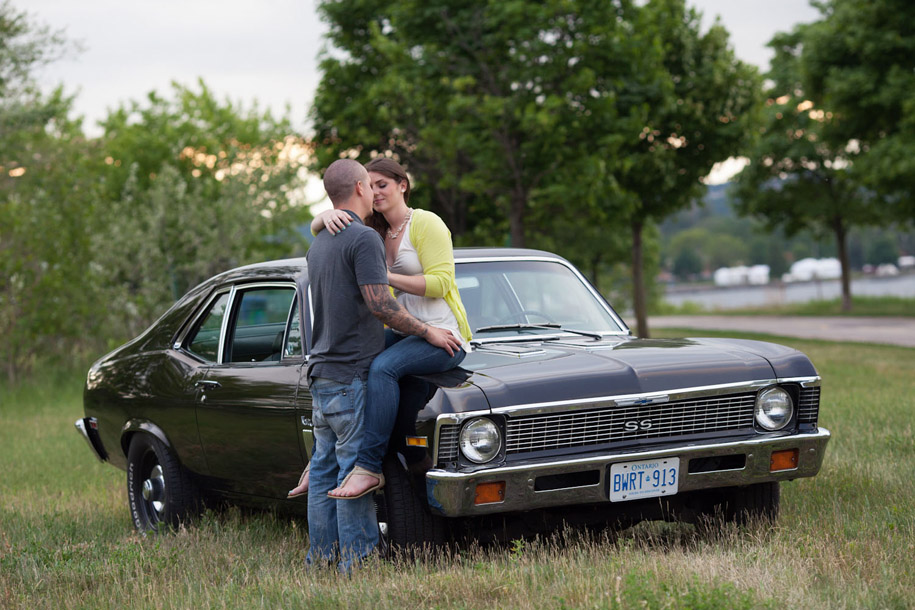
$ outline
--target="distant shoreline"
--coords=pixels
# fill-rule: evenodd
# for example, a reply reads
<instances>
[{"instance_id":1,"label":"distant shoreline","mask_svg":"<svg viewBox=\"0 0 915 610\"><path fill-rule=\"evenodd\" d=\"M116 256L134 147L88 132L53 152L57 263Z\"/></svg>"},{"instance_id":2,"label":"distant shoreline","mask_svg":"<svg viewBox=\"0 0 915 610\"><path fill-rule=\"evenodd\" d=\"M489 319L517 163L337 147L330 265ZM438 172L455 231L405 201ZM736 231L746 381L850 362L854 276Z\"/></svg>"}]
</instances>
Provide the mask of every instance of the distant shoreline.
<instances>
[{"instance_id":1,"label":"distant shoreline","mask_svg":"<svg viewBox=\"0 0 915 610\"><path fill-rule=\"evenodd\" d=\"M791 303L802 303L817 300L833 300L841 297L841 283L839 279L785 283L780 281L762 285L688 287L683 285L668 286L663 299L670 305L681 306L687 303L694 303L708 310L735 309L757 306L775 306ZM905 298L915 298L915 273L908 273L903 275L882 277L864 277L854 278L851 283L851 291L854 296L893 296Z\"/></svg>"}]
</instances>

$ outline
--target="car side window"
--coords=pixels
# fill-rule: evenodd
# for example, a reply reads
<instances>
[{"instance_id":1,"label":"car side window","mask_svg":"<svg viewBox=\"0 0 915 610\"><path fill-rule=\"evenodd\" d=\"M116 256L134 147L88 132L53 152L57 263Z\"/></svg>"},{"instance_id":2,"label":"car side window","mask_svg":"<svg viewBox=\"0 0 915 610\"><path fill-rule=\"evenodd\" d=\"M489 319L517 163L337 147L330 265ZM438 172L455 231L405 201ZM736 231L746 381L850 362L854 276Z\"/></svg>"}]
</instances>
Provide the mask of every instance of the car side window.
<instances>
[{"instance_id":1,"label":"car side window","mask_svg":"<svg viewBox=\"0 0 915 610\"><path fill-rule=\"evenodd\" d=\"M250 362L279 361L283 353L283 342L291 306L295 296L295 289L291 287L265 287L249 289L237 292L234 320L230 335L230 345L228 355L225 360L229 362Z\"/></svg>"},{"instance_id":2,"label":"car side window","mask_svg":"<svg viewBox=\"0 0 915 610\"><path fill-rule=\"evenodd\" d=\"M298 302L294 298L293 302L286 342L282 357L294 357L303 355L303 350L299 311Z\"/></svg>"},{"instance_id":3,"label":"car side window","mask_svg":"<svg viewBox=\"0 0 915 610\"><path fill-rule=\"evenodd\" d=\"M229 292L220 294L210 307L208 312L188 343L188 350L208 361L217 362L221 328L229 299Z\"/></svg>"}]
</instances>

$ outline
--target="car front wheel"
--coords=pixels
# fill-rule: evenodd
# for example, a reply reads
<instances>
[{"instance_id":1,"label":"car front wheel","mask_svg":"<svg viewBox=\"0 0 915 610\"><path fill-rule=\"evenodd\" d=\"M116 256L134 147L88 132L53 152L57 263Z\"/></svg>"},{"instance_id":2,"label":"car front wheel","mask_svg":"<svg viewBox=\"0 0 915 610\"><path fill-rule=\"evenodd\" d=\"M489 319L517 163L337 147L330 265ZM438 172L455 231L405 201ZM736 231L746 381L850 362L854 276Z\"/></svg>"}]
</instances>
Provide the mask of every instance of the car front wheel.
<instances>
[{"instance_id":1,"label":"car front wheel","mask_svg":"<svg viewBox=\"0 0 915 610\"><path fill-rule=\"evenodd\" d=\"M134 436L128 449L127 482L128 500L132 519L137 530L141 532L159 532L175 526L196 514L199 508L199 496L191 477L171 454L163 443L151 435L142 433Z\"/></svg>"},{"instance_id":2,"label":"car front wheel","mask_svg":"<svg viewBox=\"0 0 915 610\"><path fill-rule=\"evenodd\" d=\"M764 482L740 487L736 487L730 490L725 508L725 518L740 525L745 525L753 521L762 521L774 523L778 516L780 501L780 487L778 482Z\"/></svg>"},{"instance_id":3,"label":"car front wheel","mask_svg":"<svg viewBox=\"0 0 915 610\"><path fill-rule=\"evenodd\" d=\"M383 464L383 471L386 481L384 492L384 506L382 528L388 542L393 548L412 552L424 547L437 548L442 547L447 541L447 537L444 518L431 513L425 498L424 477L420 475L411 475L395 457L389 456Z\"/></svg>"}]
</instances>

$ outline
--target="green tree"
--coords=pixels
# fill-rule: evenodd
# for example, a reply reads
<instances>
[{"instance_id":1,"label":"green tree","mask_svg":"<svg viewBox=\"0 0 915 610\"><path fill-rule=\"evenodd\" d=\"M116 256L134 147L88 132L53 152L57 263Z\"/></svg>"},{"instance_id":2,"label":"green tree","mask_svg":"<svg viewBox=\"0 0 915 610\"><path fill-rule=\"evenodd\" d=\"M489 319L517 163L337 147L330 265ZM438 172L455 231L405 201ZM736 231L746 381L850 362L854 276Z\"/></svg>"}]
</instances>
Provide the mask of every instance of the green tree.
<instances>
[{"instance_id":1,"label":"green tree","mask_svg":"<svg viewBox=\"0 0 915 610\"><path fill-rule=\"evenodd\" d=\"M429 199L416 201L440 213L459 238L467 230L477 242L555 248L597 276L601 267L622 254L626 240L618 229L624 221L630 228L635 305L642 334L646 334L643 229L689 203L714 163L735 153L744 133L744 119L755 103L758 81L755 70L737 61L727 46L727 33L718 25L702 36L697 15L680 0L655 0L643 6L631 1L552 0L392 2L350 0L320 4L335 52L322 59L323 80L313 108L319 165L345 154L366 160L376 154L394 154L426 185Z\"/></svg>"},{"instance_id":2,"label":"green tree","mask_svg":"<svg viewBox=\"0 0 915 610\"><path fill-rule=\"evenodd\" d=\"M790 237L803 230L809 230L819 237L831 235L835 242L842 270L842 292L843 310L852 308L850 281L851 267L847 244L849 230L854 226L881 222L879 212L873 204L873 197L864 192L852 172L848 145L835 135L836 115L831 109L818 107L807 97L803 72L799 62L806 40L806 26L799 26L793 33L776 35L770 44L776 51L769 76L773 84L768 93L764 126L749 156L751 162L737 177L737 209L742 213L757 217L773 229L782 228Z\"/></svg>"},{"instance_id":3,"label":"green tree","mask_svg":"<svg viewBox=\"0 0 915 610\"><path fill-rule=\"evenodd\" d=\"M628 139L620 154L626 159L616 180L623 189L633 194L635 204L626 214L632 242L633 307L639 336L648 336L647 305L641 237L645 228L686 207L703 192L702 178L708 175L715 163L738 153L744 145L748 129L754 119L760 83L756 69L737 60L729 46L727 31L717 23L703 34L700 28L700 13L688 8L683 0L651 0L645 4L634 24L634 36L644 41L640 46L648 52L655 50L659 56L652 67L658 87L632 90L630 103L643 110L638 137Z\"/></svg>"},{"instance_id":4,"label":"green tree","mask_svg":"<svg viewBox=\"0 0 915 610\"><path fill-rule=\"evenodd\" d=\"M106 278L107 296L121 315L116 332L129 336L151 322L163 309L194 285L216 273L240 264L304 252L304 240L299 230L310 214L297 198L306 147L285 119L274 119L269 112L239 108L227 101L218 101L202 81L197 91L174 83L171 98L151 92L143 103L134 101L110 113L102 122L104 133L100 140L104 164L100 182L104 185L107 224L97 231L93 243L98 272Z\"/></svg>"},{"instance_id":5,"label":"green tree","mask_svg":"<svg viewBox=\"0 0 915 610\"><path fill-rule=\"evenodd\" d=\"M752 237L749 244L749 265L764 264L770 266L770 278L779 278L790 269L786 257L787 243L780 231L766 231Z\"/></svg>"},{"instance_id":6,"label":"green tree","mask_svg":"<svg viewBox=\"0 0 915 610\"><path fill-rule=\"evenodd\" d=\"M726 231L718 229L710 229L704 226L689 229L682 231L672 238L669 247L675 261L697 261L699 268L691 273L697 274L703 270L713 271L717 268L747 263L749 258L749 248L745 240ZM674 271L677 276L681 274Z\"/></svg>"},{"instance_id":7,"label":"green tree","mask_svg":"<svg viewBox=\"0 0 915 610\"><path fill-rule=\"evenodd\" d=\"M306 147L285 118L219 101L201 81L197 90L175 85L169 98L151 92L144 102L132 102L110 113L103 122L104 136L89 141L83 134L80 119L71 119L72 100L59 89L43 95L34 82L34 71L70 48L61 35L37 24L6 2L0 2L0 245L0 357L8 379L15 380L39 360L64 357L71 361L138 332L194 283L234 265L303 252L306 244L298 229L309 217L300 189Z\"/></svg>"},{"instance_id":8,"label":"green tree","mask_svg":"<svg viewBox=\"0 0 915 610\"><path fill-rule=\"evenodd\" d=\"M906 0L826 0L818 4L824 18L803 29L803 52L799 54L806 94L818 108L829 108L834 114L831 127L831 139L841 147L850 142L851 173L871 191L887 195L881 205L889 207L897 219L908 224L915 221L915 81L915 4Z\"/></svg>"},{"instance_id":9,"label":"green tree","mask_svg":"<svg viewBox=\"0 0 915 610\"><path fill-rule=\"evenodd\" d=\"M41 95L34 79L36 71L67 53L75 51L78 47L66 39L63 34L33 20L27 13L17 10L9 0L0 0L0 140L4 145L0 151L0 161L7 170L16 168L15 163L22 161L12 157L19 132L28 132L33 126L45 124L61 114L63 98L58 94L49 98Z\"/></svg>"},{"instance_id":10,"label":"green tree","mask_svg":"<svg viewBox=\"0 0 915 610\"><path fill-rule=\"evenodd\" d=\"M688 280L693 279L701 273L703 269L703 264L699 255L695 250L689 249L681 249L674 259L673 264L673 273L682 280Z\"/></svg>"},{"instance_id":11,"label":"green tree","mask_svg":"<svg viewBox=\"0 0 915 610\"><path fill-rule=\"evenodd\" d=\"M86 335L99 323L90 288L83 280L90 261L88 239L92 229L87 211L92 209L92 147L82 135L79 121L69 119L72 101L60 88L48 94L41 94L34 80L36 70L71 49L61 34L40 25L5 1L0 4L0 337L0 360L11 383L28 370L42 354L79 356L87 347Z\"/></svg>"},{"instance_id":12,"label":"green tree","mask_svg":"<svg viewBox=\"0 0 915 610\"><path fill-rule=\"evenodd\" d=\"M876 265L888 263L896 263L899 256L899 252L895 242L889 236L883 235L868 245L867 261Z\"/></svg>"},{"instance_id":13,"label":"green tree","mask_svg":"<svg viewBox=\"0 0 915 610\"><path fill-rule=\"evenodd\" d=\"M583 209L612 195L614 154L619 142L616 102L627 84L636 83L641 62L620 14L629 2L552 1L436 1L372 2L323 2L319 8L330 26L329 39L336 51L322 59L323 78L313 107L319 167L347 153L364 160L378 154L394 154L416 176L418 204L440 213L457 237L469 231L477 242L524 246L543 233L551 240L558 235L550 224L557 212L568 215L570 207L592 220L607 217L607 213ZM622 198L608 198L617 206Z\"/></svg>"}]
</instances>

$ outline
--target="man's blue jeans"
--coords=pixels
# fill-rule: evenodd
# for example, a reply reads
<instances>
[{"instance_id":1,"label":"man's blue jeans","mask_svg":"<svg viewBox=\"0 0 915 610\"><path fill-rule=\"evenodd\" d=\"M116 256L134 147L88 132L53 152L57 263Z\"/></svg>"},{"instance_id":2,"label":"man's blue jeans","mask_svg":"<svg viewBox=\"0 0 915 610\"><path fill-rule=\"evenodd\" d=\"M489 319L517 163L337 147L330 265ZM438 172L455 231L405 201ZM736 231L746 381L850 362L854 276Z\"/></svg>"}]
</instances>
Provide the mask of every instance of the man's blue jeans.
<instances>
[{"instance_id":1,"label":"man's blue jeans","mask_svg":"<svg viewBox=\"0 0 915 610\"><path fill-rule=\"evenodd\" d=\"M343 384L326 378L314 378L310 387L313 400L313 428L315 443L314 455L310 463L310 478L308 500L308 525L310 546L306 560L308 564L336 561L339 553L339 569L346 573L378 544L378 530L373 497L371 494L352 500L336 500L326 497L328 492L339 485L344 477L353 467L363 435L363 424L366 390L366 383L356 376L350 384Z\"/></svg>"},{"instance_id":2,"label":"man's blue jeans","mask_svg":"<svg viewBox=\"0 0 915 610\"><path fill-rule=\"evenodd\" d=\"M414 374L427 374L446 371L459 365L467 354L460 348L452 357L443 349L435 346L420 337L399 335L388 328L385 332L386 348L371 364L367 382L368 400L365 412L365 431L355 464L375 473L380 473L400 402L400 391L399 380L404 376Z\"/></svg>"}]
</instances>

